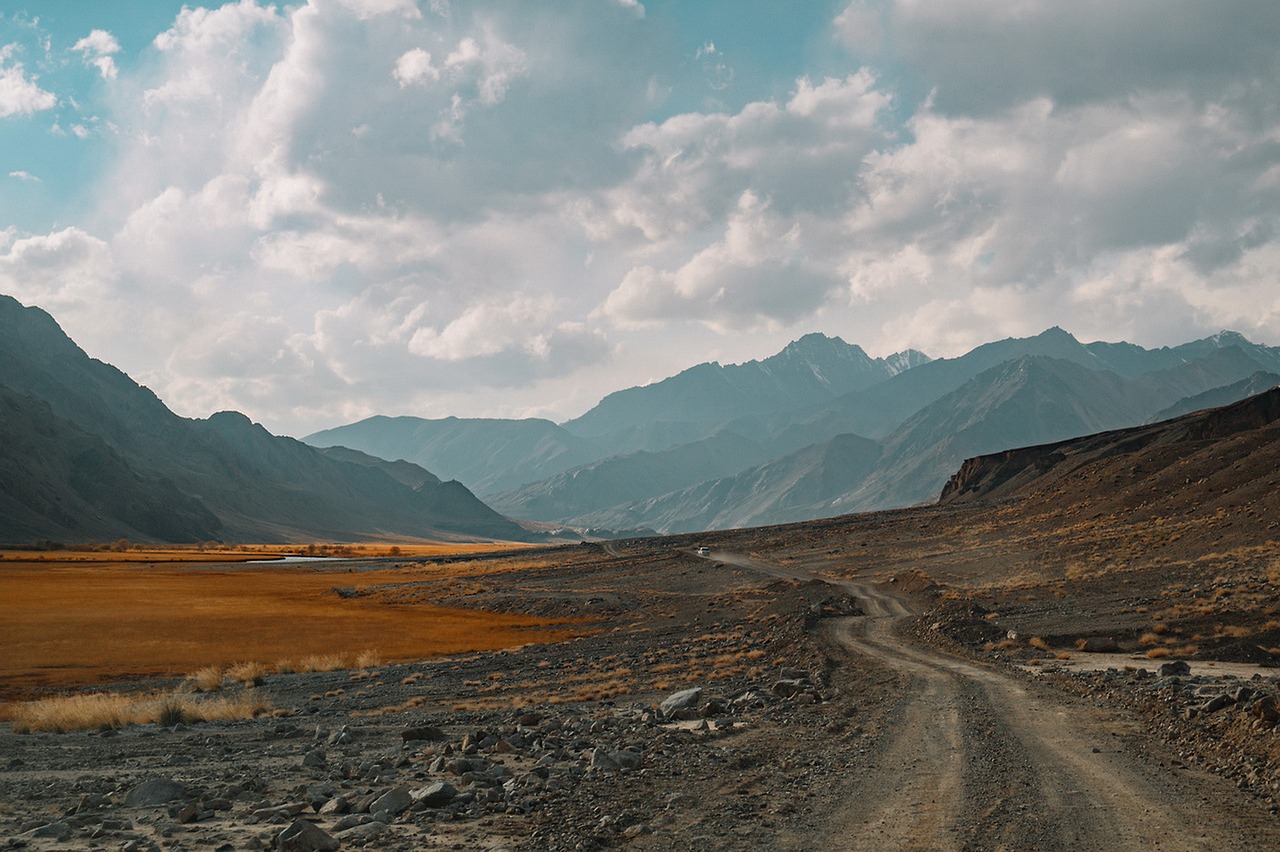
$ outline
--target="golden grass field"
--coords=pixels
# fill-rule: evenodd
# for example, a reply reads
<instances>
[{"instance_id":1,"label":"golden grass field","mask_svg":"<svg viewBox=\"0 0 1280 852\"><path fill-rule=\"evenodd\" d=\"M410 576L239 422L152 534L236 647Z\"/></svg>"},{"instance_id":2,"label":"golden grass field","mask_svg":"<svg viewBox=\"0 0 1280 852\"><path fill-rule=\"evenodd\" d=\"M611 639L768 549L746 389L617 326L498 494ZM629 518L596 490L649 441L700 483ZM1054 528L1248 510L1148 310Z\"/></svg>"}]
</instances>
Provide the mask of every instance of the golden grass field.
<instances>
[{"instance_id":1,"label":"golden grass field","mask_svg":"<svg viewBox=\"0 0 1280 852\"><path fill-rule=\"evenodd\" d=\"M83 686L144 676L182 676L206 667L258 661L274 669L318 657L355 659L362 654L390 662L559 640L582 632L564 624L535 618L398 602L377 590L429 577L438 580L447 568L433 566L348 572L339 564L263 565L216 569L198 564L211 559L226 563L228 555L183 550L158 551L6 553L0 564L0 699L28 697L47 687ZM345 586L375 593L345 598L334 590ZM262 550L243 550L245 558L263 558Z\"/></svg>"}]
</instances>

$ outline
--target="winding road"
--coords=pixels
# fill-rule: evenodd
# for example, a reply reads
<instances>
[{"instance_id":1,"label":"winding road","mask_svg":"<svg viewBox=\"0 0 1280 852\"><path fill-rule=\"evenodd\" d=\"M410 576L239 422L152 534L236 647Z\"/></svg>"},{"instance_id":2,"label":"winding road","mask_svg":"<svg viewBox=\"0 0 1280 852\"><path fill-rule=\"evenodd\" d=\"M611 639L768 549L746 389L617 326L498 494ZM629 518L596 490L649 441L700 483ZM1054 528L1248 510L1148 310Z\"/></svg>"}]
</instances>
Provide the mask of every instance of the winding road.
<instances>
[{"instance_id":1,"label":"winding road","mask_svg":"<svg viewBox=\"0 0 1280 852\"><path fill-rule=\"evenodd\" d=\"M916 616L909 600L857 581L838 581L735 553L714 552L707 558L777 577L828 582L859 598L865 615L825 621L834 642L851 652L850 665L864 654L901 673L908 686L895 711L896 723L870 752L868 764L849 768L850 789L843 807L826 821L830 832L825 848L885 850L898 849L1231 850L1280 848L1275 821L1223 780L1204 772L1173 771L1126 743L1136 723L1112 711L1070 699L1049 687L906 640L901 629Z\"/></svg>"}]
</instances>

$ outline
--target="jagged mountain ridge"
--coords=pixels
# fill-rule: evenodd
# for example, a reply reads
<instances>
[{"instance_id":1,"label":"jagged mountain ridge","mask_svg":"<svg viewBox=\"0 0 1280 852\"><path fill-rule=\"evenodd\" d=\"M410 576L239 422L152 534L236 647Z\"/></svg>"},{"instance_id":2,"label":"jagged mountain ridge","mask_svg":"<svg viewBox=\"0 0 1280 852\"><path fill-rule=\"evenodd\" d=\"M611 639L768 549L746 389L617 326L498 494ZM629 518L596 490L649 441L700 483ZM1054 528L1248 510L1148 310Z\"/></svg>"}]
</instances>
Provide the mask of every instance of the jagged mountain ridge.
<instances>
[{"instance_id":1,"label":"jagged mountain ridge","mask_svg":"<svg viewBox=\"0 0 1280 852\"><path fill-rule=\"evenodd\" d=\"M1076 361L1034 355L1000 363L915 413L876 446L876 451L864 450L843 478L824 476L823 466L839 454L830 451L858 437L847 434L721 480L700 483L673 493L625 505L609 507L570 519L574 524L647 525L664 532L692 531L708 520L718 526L776 523L930 502L965 458L1007 447L1057 440L1138 423L1193 388L1228 384L1256 369L1256 361L1234 346L1172 368L1123 377L1109 371L1090 370ZM792 493L785 483L804 480L806 487ZM825 483L830 487L815 490L811 483Z\"/></svg>"},{"instance_id":2,"label":"jagged mountain ridge","mask_svg":"<svg viewBox=\"0 0 1280 852\"><path fill-rule=\"evenodd\" d=\"M529 538L523 528L488 508L458 483L441 483L424 470L416 488L387 472L381 459L363 464L328 456L294 439L274 436L236 412L222 412L202 421L177 417L152 393L115 368L87 356L45 312L0 295L0 382L6 414L0 467L5 473L4 500L9 511L0 516L0 541L25 541L42 538L75 542L108 538L184 542L217 539L264 541L309 540L352 540L392 536Z\"/></svg>"},{"instance_id":3,"label":"jagged mountain ridge","mask_svg":"<svg viewBox=\"0 0 1280 852\"><path fill-rule=\"evenodd\" d=\"M601 442L614 453L644 449L665 450L677 438L682 443L700 439L728 426L748 438L756 437L740 424L745 417L757 421L775 413L823 404L846 394L871 386L930 360L912 349L886 358L870 358L861 347L816 333L805 335L768 358L723 366L714 362L702 363L653 384L621 390L609 395L589 411L563 425L569 432ZM666 423L669 428L654 428Z\"/></svg>"}]
</instances>

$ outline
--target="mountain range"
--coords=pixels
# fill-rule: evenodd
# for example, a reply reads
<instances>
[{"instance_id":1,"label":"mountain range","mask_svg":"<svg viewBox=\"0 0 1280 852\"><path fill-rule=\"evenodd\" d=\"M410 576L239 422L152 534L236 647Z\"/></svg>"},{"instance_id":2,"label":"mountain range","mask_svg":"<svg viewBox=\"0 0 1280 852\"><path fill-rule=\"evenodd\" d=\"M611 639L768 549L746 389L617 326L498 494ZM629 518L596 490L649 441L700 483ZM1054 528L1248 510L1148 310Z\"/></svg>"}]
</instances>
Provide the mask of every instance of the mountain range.
<instances>
[{"instance_id":1,"label":"mountain range","mask_svg":"<svg viewBox=\"0 0 1280 852\"><path fill-rule=\"evenodd\" d=\"M649 529L669 533L770 524L931 502L965 458L1139 424L1208 406L1227 404L1280 382L1280 348L1258 345L1229 330L1182 346L1148 349L1129 343L1083 343L1056 326L1036 336L992 341L956 358L932 360L914 350L879 360L837 338L808 334L770 358L738 365L701 364L660 382L611 394L582 416L559 425L543 420L474 421L373 418L306 437L317 446L345 445L388 458L401 458L458 476L494 508L510 516L591 529Z\"/></svg>"},{"instance_id":2,"label":"mountain range","mask_svg":"<svg viewBox=\"0 0 1280 852\"><path fill-rule=\"evenodd\" d=\"M115 368L86 355L45 312L0 295L0 542L132 540L178 542L217 540L274 542L403 538L492 538L530 540L531 532L489 508L459 482L444 482L424 469L402 462L393 463L353 450L322 451L290 438L273 436L240 413L223 411L203 420L177 417L152 393Z\"/></svg>"},{"instance_id":3,"label":"mountain range","mask_svg":"<svg viewBox=\"0 0 1280 852\"><path fill-rule=\"evenodd\" d=\"M1280 380L1280 348L1255 344L1233 331L1159 350L1123 343L1081 343L1061 328L985 344L959 357L933 360L912 350L877 359L838 338L808 334L769 358L740 364L703 363L654 384L617 391L580 417L561 424L543 420L375 417L296 440L273 435L237 412L219 412L206 419L181 418L119 370L84 354L45 312L0 295L0 542L133 540L187 542L211 540L286 541L451 538L538 540L548 526L595 536L642 531L679 532L770 524L932 502L966 459L1158 421L1265 392Z\"/></svg>"}]
</instances>

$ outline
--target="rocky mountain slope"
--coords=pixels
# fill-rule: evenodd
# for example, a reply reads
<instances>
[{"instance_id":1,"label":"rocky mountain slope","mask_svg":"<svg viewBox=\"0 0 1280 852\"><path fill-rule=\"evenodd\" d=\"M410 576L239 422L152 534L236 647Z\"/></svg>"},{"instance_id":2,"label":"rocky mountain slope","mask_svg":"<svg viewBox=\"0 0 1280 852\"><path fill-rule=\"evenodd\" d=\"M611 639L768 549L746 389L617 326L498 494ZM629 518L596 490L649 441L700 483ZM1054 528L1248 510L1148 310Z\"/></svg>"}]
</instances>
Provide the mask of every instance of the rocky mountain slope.
<instances>
[{"instance_id":1,"label":"rocky mountain slope","mask_svg":"<svg viewBox=\"0 0 1280 852\"><path fill-rule=\"evenodd\" d=\"M1193 413L1162 422L969 458L947 482L940 499L944 505L1017 498L1028 506L1055 507L1087 504L1092 512L1126 511L1149 517L1176 517L1190 512L1211 513L1215 505L1232 506L1246 527L1263 521L1269 530L1280 526L1280 445L1280 388L1274 388L1227 406Z\"/></svg>"},{"instance_id":2,"label":"rocky mountain slope","mask_svg":"<svg viewBox=\"0 0 1280 852\"><path fill-rule=\"evenodd\" d=\"M293 439L273 436L237 412L222 412L202 421L177 417L152 393L115 368L86 356L45 312L0 295L0 437L0 467L5 485L0 495L0 541L129 539L187 542L215 539L268 541L356 539L387 536L528 538L526 530L490 509L456 481L443 483L423 470L411 486L402 467L396 476L381 460L332 457Z\"/></svg>"}]
</instances>

